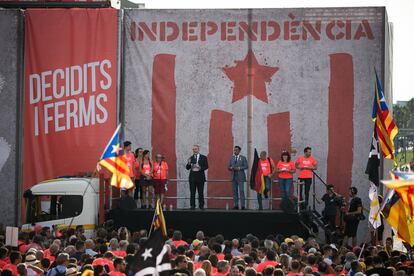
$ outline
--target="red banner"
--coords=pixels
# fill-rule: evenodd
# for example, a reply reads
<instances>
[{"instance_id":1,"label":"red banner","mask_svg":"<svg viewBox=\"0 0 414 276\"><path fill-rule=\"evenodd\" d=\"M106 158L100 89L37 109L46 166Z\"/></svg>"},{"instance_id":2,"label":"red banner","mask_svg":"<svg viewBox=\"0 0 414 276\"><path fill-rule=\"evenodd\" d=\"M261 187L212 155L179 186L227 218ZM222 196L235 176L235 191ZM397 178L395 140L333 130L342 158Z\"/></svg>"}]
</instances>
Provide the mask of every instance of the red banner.
<instances>
[{"instance_id":1,"label":"red banner","mask_svg":"<svg viewBox=\"0 0 414 276\"><path fill-rule=\"evenodd\" d=\"M112 9L28 9L26 15L25 50L24 148L23 171L23 190L40 181L64 175L73 175L79 172L93 171L102 153L116 126L117 43L117 11Z\"/></svg>"}]
</instances>

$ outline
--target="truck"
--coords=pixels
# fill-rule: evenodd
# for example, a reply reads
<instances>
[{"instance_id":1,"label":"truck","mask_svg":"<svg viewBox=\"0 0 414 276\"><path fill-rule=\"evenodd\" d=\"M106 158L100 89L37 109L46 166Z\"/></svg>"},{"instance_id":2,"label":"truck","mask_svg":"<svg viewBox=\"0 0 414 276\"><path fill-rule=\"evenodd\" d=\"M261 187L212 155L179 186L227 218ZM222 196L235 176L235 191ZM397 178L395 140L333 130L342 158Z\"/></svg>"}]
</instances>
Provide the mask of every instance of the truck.
<instances>
[{"instance_id":1,"label":"truck","mask_svg":"<svg viewBox=\"0 0 414 276\"><path fill-rule=\"evenodd\" d=\"M22 226L22 231L30 231L36 224L42 227L56 228L59 230L64 229L69 227L74 228L81 225L85 231L85 236L90 237L93 235L96 225L100 224L100 216L105 216L100 211L99 204L100 182L99 178L91 177L62 177L41 182L33 186L23 193L26 203L26 217L25 222Z\"/></svg>"}]
</instances>

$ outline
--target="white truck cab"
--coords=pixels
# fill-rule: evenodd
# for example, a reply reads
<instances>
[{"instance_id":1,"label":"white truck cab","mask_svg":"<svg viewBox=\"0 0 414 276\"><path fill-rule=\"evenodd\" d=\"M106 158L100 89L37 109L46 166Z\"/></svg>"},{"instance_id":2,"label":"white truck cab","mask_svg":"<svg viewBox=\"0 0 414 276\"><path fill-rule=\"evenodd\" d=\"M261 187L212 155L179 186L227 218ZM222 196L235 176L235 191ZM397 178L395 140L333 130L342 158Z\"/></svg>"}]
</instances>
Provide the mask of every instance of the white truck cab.
<instances>
[{"instance_id":1,"label":"white truck cab","mask_svg":"<svg viewBox=\"0 0 414 276\"><path fill-rule=\"evenodd\" d=\"M95 227L98 223L99 199L99 178L82 178L68 177L48 180L35 185L24 193L26 200L26 224L22 225L22 230L28 230L33 229L34 225L37 224L43 227L57 227L58 230L70 227L82 226L85 230L85 236L89 237L93 235Z\"/></svg>"}]
</instances>

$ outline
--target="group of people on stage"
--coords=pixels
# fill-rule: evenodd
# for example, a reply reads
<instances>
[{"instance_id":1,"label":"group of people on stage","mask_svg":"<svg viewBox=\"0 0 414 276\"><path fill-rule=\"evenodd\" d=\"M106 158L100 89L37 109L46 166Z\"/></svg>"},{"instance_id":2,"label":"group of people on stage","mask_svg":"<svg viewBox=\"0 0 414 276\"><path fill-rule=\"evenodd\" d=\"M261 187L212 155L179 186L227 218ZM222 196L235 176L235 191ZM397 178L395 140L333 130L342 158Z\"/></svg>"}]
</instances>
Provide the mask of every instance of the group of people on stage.
<instances>
[{"instance_id":1,"label":"group of people on stage","mask_svg":"<svg viewBox=\"0 0 414 276\"><path fill-rule=\"evenodd\" d=\"M264 151L260 152L260 158L258 162L262 172L265 184L265 190L263 194L257 193L259 210L263 210L263 196L268 199L268 194L271 189L272 178L277 177L281 193L282 199L288 199L292 196L293 178L297 171L298 181L303 183L300 187L299 195L306 210L309 200L309 195L313 176L312 171L317 169L317 162L312 155L311 147L304 147L304 154L293 161L288 151L282 151L280 158L277 163ZM152 201L158 199L162 202L168 186L169 175L167 162L162 154L157 153L152 161L149 150L137 148L134 154L131 149L131 142L125 141L124 148L128 166L130 170L130 176L134 181L136 185L134 192L134 200L140 200L142 208L152 208ZM193 154L187 159L186 168L189 172L190 207L193 211L196 207L196 192L198 196L199 209L203 210L205 205L204 196L204 185L206 181L205 171L209 168L207 156L200 154L200 145L193 145L192 150ZM233 209L246 210L245 182L247 182L246 171L249 168L247 158L241 154L241 146L235 146L228 163L232 184L233 200L234 204ZM356 196L358 190L351 186L349 210L342 210L345 215L344 219L346 223L345 232L346 236L355 239L358 225L362 212L362 200ZM335 192L333 185L327 185L326 194L317 202L325 202L325 207L323 215L329 229L335 232L337 212L343 204L342 197ZM304 200L302 195L304 189Z\"/></svg>"},{"instance_id":2,"label":"group of people on stage","mask_svg":"<svg viewBox=\"0 0 414 276\"><path fill-rule=\"evenodd\" d=\"M164 198L165 192L168 188L168 182L169 172L168 165L161 154L155 154L155 160L151 160L150 151L138 147L135 151L135 155L131 150L131 142L125 140L124 145L124 149L128 166L130 170L130 177L135 183L134 200L141 200L141 208L145 209L148 208L152 208L152 204L155 194L155 202L158 198L162 202Z\"/></svg>"},{"instance_id":3,"label":"group of people on stage","mask_svg":"<svg viewBox=\"0 0 414 276\"><path fill-rule=\"evenodd\" d=\"M151 159L150 152L141 148L137 148L134 155L131 149L131 142L127 141L124 144L124 149L126 156L127 164L130 169L130 176L134 181L136 185L134 193L134 200L141 200L141 208L151 208L154 197L162 202L168 186L168 165L162 154L157 153L154 160ZM296 162L292 162L290 153L287 151L283 151L279 161L275 164L272 158L267 155L266 151L260 152L260 159L258 163L263 174L265 185L264 197L268 199L268 193L271 189L272 177L277 176L282 196L282 198L289 198L292 192L293 182L293 175L298 169L298 180L304 183L305 200L305 206L308 206L310 188L312 183L312 171L317 169L317 162L311 154L311 148L307 146L304 150L304 155L298 157ZM195 197L197 192L198 196L199 209L204 210L204 184L206 180L205 172L208 168L208 160L206 156L200 153L200 145L193 145L192 149L193 153L187 160L186 169L189 170L190 204L191 209L195 209L196 205ZM228 164L232 183L233 197L234 204L233 209L240 209L244 210L246 207L245 187L248 164L247 158L241 154L241 147L235 145L234 153L231 157ZM258 192L257 196L259 211L263 209L263 202L262 194ZM302 198L302 185L299 193Z\"/></svg>"},{"instance_id":4,"label":"group of people on stage","mask_svg":"<svg viewBox=\"0 0 414 276\"><path fill-rule=\"evenodd\" d=\"M257 198L259 207L259 211L263 209L263 196L268 199L268 193L271 189L272 179L273 175L277 177L281 193L282 199L289 199L292 193L293 181L294 174L298 169L298 180L304 183L305 199L305 207L308 205L310 188L312 183L312 171L317 169L317 162L311 153L311 148L307 146L304 150L304 155L298 157L296 162L292 161L290 153L287 151L282 151L280 159L276 164L271 157L268 156L266 151L261 151L258 165L261 169L265 184L264 194L257 193ZM240 154L241 150L240 146L234 146L234 153L229 162L228 168L231 172L231 175L233 191L234 209L245 209L245 204L244 183L246 180L245 170L248 169L247 158ZM303 190L301 185L300 188L300 196L302 199ZM240 206L239 203L239 197L240 199Z\"/></svg>"}]
</instances>

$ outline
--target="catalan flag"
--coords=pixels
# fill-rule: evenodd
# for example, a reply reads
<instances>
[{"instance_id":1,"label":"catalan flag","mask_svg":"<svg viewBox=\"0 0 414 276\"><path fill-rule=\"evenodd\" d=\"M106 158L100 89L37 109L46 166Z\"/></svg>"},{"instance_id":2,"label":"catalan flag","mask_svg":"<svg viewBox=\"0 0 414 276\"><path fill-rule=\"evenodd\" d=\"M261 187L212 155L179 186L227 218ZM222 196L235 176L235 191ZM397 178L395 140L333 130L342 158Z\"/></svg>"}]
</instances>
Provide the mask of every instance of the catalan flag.
<instances>
[{"instance_id":1,"label":"catalan flag","mask_svg":"<svg viewBox=\"0 0 414 276\"><path fill-rule=\"evenodd\" d=\"M393 160L394 158L394 143L393 141L398 132L398 129L392 117L392 115L388 108L379 79L377 73L374 74L376 75L375 92L372 115L372 119L375 123L381 150L382 153L385 158Z\"/></svg>"},{"instance_id":2,"label":"catalan flag","mask_svg":"<svg viewBox=\"0 0 414 276\"><path fill-rule=\"evenodd\" d=\"M385 182L383 183L390 189L394 189L395 191L399 196L400 200L404 203L407 208L409 217L407 218L411 218L414 219L414 181L412 180L399 180L395 181Z\"/></svg>"},{"instance_id":3,"label":"catalan flag","mask_svg":"<svg viewBox=\"0 0 414 276\"><path fill-rule=\"evenodd\" d=\"M255 148L254 154L254 158L252 166L250 181L250 185L251 189L254 189L257 193L262 195L264 194L265 186L264 178L262 169L260 165L259 164L259 158L257 150Z\"/></svg>"},{"instance_id":4,"label":"catalan flag","mask_svg":"<svg viewBox=\"0 0 414 276\"><path fill-rule=\"evenodd\" d=\"M163 236L167 237L167 232L165 219L163 213L162 207L159 198L156 203L156 205L154 217L153 222L153 226L155 230L160 229L161 229Z\"/></svg>"},{"instance_id":5,"label":"catalan flag","mask_svg":"<svg viewBox=\"0 0 414 276\"><path fill-rule=\"evenodd\" d=\"M120 138L120 134L121 124L120 124L115 131L113 135L105 149L98 163L98 167L103 166L112 173L111 181L111 185L123 189L128 189L133 188L134 184L129 176L130 171L127 163L126 157L122 148L121 149L122 142Z\"/></svg>"},{"instance_id":6,"label":"catalan flag","mask_svg":"<svg viewBox=\"0 0 414 276\"><path fill-rule=\"evenodd\" d=\"M394 191L384 207L383 212L384 216L389 224L396 230L398 238L412 246L414 245L414 197L413 199L414 191L414 181L405 179L401 180L397 175L398 178L390 181L383 181L384 185L388 188Z\"/></svg>"}]
</instances>

